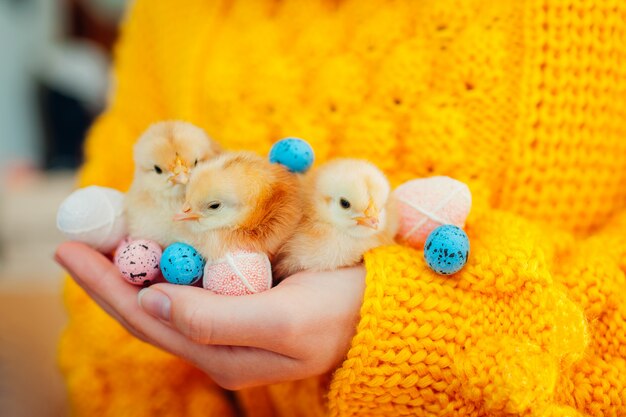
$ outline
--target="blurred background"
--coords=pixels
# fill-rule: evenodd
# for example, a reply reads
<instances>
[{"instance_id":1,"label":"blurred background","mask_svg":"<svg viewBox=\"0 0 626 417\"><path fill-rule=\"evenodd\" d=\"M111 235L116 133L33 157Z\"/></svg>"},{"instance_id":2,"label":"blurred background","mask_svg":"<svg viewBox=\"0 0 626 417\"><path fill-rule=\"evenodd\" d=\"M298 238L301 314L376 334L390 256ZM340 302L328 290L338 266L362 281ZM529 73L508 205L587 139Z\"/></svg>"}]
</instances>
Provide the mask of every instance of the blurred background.
<instances>
[{"instance_id":1,"label":"blurred background","mask_svg":"<svg viewBox=\"0 0 626 417\"><path fill-rule=\"evenodd\" d=\"M67 415L63 383L56 365L56 342L65 322L61 296L62 286L62 272L52 259L56 245L64 238L56 231L55 218L57 206L74 188L76 170L81 162L82 143L87 129L92 121L104 107L109 86L109 69L112 46L117 35L117 27L126 6L127 0L0 0L0 417L42 417Z\"/></svg>"}]
</instances>

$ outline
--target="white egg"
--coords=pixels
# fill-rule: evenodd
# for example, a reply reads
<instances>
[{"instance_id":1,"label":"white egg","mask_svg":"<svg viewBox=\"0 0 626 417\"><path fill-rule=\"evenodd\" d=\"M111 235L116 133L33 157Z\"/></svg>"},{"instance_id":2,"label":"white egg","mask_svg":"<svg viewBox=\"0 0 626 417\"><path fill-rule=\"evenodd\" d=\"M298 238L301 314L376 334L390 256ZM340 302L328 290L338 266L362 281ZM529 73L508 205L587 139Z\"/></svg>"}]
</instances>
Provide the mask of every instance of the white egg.
<instances>
[{"instance_id":1,"label":"white egg","mask_svg":"<svg viewBox=\"0 0 626 417\"><path fill-rule=\"evenodd\" d=\"M57 228L66 235L69 239L83 242L104 253L111 252L126 235L127 231L126 221L124 213L124 193L111 188L96 186L90 186L75 191L62 202L57 213Z\"/></svg>"}]
</instances>

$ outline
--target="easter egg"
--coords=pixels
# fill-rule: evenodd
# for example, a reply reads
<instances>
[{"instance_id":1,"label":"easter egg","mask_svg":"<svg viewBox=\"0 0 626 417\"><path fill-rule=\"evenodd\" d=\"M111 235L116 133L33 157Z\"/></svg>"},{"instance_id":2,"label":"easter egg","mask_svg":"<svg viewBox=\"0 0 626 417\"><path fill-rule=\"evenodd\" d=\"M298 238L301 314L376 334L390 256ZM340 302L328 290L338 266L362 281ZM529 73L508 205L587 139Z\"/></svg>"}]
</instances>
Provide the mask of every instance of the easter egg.
<instances>
[{"instance_id":1,"label":"easter egg","mask_svg":"<svg viewBox=\"0 0 626 417\"><path fill-rule=\"evenodd\" d=\"M149 240L139 239L140 240L126 241L117 248L114 258L114 262L118 268L122 276L130 283L136 285L147 285L156 281L161 276L160 265L160 261L162 254L162 250L158 243Z\"/></svg>"},{"instance_id":2,"label":"easter egg","mask_svg":"<svg viewBox=\"0 0 626 417\"><path fill-rule=\"evenodd\" d=\"M224 258L213 262L207 263L205 267L203 282L203 287L217 294L238 296L257 293L270 289L272 284L272 275L270 262L266 254L246 251L236 251L226 254Z\"/></svg>"},{"instance_id":3,"label":"easter egg","mask_svg":"<svg viewBox=\"0 0 626 417\"><path fill-rule=\"evenodd\" d=\"M467 263L470 246L468 236L463 230L456 226L452 225L444 225L436 228L427 238L424 248L424 253L425 259L430 268L437 273L445 275L453 274L459 271Z\"/></svg>"},{"instance_id":4,"label":"easter egg","mask_svg":"<svg viewBox=\"0 0 626 417\"><path fill-rule=\"evenodd\" d=\"M201 255L191 246L182 242L177 242L170 245L164 250L160 263L161 272L166 280L171 283L183 285L190 285L202 278L205 262Z\"/></svg>"},{"instance_id":5,"label":"easter egg","mask_svg":"<svg viewBox=\"0 0 626 417\"><path fill-rule=\"evenodd\" d=\"M471 193L467 185L457 180L443 176L437 176L429 178L411 180L401 185L394 190L393 194L397 203L399 225L396 237L399 242L418 249L422 248L428 236L436 227L446 224L450 224L463 227L471 208Z\"/></svg>"},{"instance_id":6,"label":"easter egg","mask_svg":"<svg viewBox=\"0 0 626 417\"><path fill-rule=\"evenodd\" d=\"M111 188L96 186L89 186L75 191L62 202L58 210L56 219L57 227L67 238L85 243L104 253L110 253L127 234L127 228L124 213L124 194Z\"/></svg>"},{"instance_id":7,"label":"easter egg","mask_svg":"<svg viewBox=\"0 0 626 417\"><path fill-rule=\"evenodd\" d=\"M297 173L304 173L310 168L314 160L314 153L312 147L304 140L297 138L285 138L275 143L270 150L269 157L270 162L282 164L291 171Z\"/></svg>"},{"instance_id":8,"label":"easter egg","mask_svg":"<svg viewBox=\"0 0 626 417\"><path fill-rule=\"evenodd\" d=\"M120 241L114 251L114 255L124 248L134 240L129 236L126 236Z\"/></svg>"}]
</instances>

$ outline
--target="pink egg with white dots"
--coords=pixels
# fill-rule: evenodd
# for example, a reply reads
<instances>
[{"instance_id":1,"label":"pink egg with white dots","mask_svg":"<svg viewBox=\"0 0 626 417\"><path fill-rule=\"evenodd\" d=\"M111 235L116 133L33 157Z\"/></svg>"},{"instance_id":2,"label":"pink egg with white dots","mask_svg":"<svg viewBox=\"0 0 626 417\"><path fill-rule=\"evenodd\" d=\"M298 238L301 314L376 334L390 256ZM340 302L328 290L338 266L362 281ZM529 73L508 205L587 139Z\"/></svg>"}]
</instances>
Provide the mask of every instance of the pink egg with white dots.
<instances>
[{"instance_id":1,"label":"pink egg with white dots","mask_svg":"<svg viewBox=\"0 0 626 417\"><path fill-rule=\"evenodd\" d=\"M150 240L139 239L123 243L118 247L115 254L114 261L124 279L133 285L144 286L151 284L160 278L161 274L159 264L162 254L162 250L158 243Z\"/></svg>"},{"instance_id":2,"label":"pink egg with white dots","mask_svg":"<svg viewBox=\"0 0 626 417\"><path fill-rule=\"evenodd\" d=\"M238 296L257 293L270 289L272 284L272 275L270 261L266 254L241 250L228 253L223 258L213 262L208 262L205 266L203 281L203 287L217 294Z\"/></svg>"}]
</instances>

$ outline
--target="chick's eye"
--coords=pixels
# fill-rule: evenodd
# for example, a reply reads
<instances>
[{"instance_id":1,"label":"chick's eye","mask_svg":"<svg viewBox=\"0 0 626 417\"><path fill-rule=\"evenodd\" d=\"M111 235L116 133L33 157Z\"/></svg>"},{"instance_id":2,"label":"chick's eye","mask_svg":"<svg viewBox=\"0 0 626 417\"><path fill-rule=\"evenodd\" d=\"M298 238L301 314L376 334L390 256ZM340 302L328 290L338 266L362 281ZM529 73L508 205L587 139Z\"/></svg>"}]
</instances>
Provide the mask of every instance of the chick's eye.
<instances>
[{"instance_id":1,"label":"chick's eye","mask_svg":"<svg viewBox=\"0 0 626 417\"><path fill-rule=\"evenodd\" d=\"M219 202L212 202L208 204L208 209L215 210L219 209L221 207L221 203Z\"/></svg>"},{"instance_id":2,"label":"chick's eye","mask_svg":"<svg viewBox=\"0 0 626 417\"><path fill-rule=\"evenodd\" d=\"M343 209L349 209L351 207L351 203L346 199L345 198L341 198L340 200L340 204Z\"/></svg>"},{"instance_id":3,"label":"chick's eye","mask_svg":"<svg viewBox=\"0 0 626 417\"><path fill-rule=\"evenodd\" d=\"M194 167L197 166L198 162L198 159L196 159L194 163Z\"/></svg>"},{"instance_id":4,"label":"chick's eye","mask_svg":"<svg viewBox=\"0 0 626 417\"><path fill-rule=\"evenodd\" d=\"M154 165L154 169L157 174L162 174L163 171L162 170L158 165Z\"/></svg>"}]
</instances>

